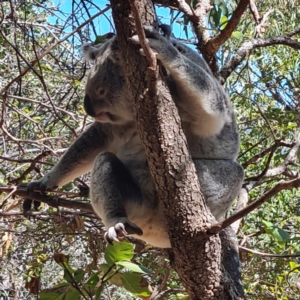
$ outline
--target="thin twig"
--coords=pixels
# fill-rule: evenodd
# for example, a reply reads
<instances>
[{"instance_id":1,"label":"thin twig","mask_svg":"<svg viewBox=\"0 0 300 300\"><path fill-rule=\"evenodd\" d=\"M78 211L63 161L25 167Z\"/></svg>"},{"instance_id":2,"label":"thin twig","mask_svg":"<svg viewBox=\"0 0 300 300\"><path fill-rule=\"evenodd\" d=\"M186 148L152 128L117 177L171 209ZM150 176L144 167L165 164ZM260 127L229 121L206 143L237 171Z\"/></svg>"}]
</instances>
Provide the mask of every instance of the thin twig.
<instances>
[{"instance_id":1,"label":"thin twig","mask_svg":"<svg viewBox=\"0 0 300 300\"><path fill-rule=\"evenodd\" d=\"M110 9L110 5L104 9L94 15L86 21L76 28L70 33L66 35L66 36L47 48L45 51L34 60L30 62L30 67L25 69L0 91L0 95L1 95L5 94L8 90L14 83L18 81L33 68L36 63L48 54L50 53L50 51L66 40L71 36L82 28L89 23L94 19L104 13Z\"/></svg>"},{"instance_id":2,"label":"thin twig","mask_svg":"<svg viewBox=\"0 0 300 300\"><path fill-rule=\"evenodd\" d=\"M27 198L40 202L48 204L49 206L56 207L60 206L68 208L77 209L88 212L94 212L92 207L89 203L72 200L67 200L67 199L56 196L41 195L41 194L37 192L27 193L26 188L22 187L18 187L15 191L13 195L19 196L23 198ZM0 192L6 192L10 193L14 188L5 186L0 186ZM79 197L80 197L80 194L74 194ZM55 193L55 190L50 193Z\"/></svg>"},{"instance_id":3,"label":"thin twig","mask_svg":"<svg viewBox=\"0 0 300 300\"><path fill-rule=\"evenodd\" d=\"M300 27L291 32L284 35L274 37L266 38L258 38L246 41L243 43L233 56L231 60L224 66L220 73L220 79L221 83L225 83L226 80L234 69L239 65L250 52L252 49L258 48L276 45L285 45L294 49L300 50L300 42L299 42L291 37L300 32Z\"/></svg>"},{"instance_id":4,"label":"thin twig","mask_svg":"<svg viewBox=\"0 0 300 300\"><path fill-rule=\"evenodd\" d=\"M282 190L286 190L294 188L299 188L300 186L300 177L296 177L298 178L292 180L286 181L281 181L275 186L271 189L269 190L263 195L260 198L253 202L245 208L229 217L223 221L219 222L216 224L212 225L212 227L207 232L213 234L217 233L223 229L227 227L239 219L244 217L245 216L264 203L272 197L277 194Z\"/></svg>"},{"instance_id":5,"label":"thin twig","mask_svg":"<svg viewBox=\"0 0 300 300\"><path fill-rule=\"evenodd\" d=\"M264 257L277 258L296 258L300 257L300 254L281 255L273 254L266 253L254 250L241 246L239 246L239 249L243 251L257 255Z\"/></svg>"}]
</instances>

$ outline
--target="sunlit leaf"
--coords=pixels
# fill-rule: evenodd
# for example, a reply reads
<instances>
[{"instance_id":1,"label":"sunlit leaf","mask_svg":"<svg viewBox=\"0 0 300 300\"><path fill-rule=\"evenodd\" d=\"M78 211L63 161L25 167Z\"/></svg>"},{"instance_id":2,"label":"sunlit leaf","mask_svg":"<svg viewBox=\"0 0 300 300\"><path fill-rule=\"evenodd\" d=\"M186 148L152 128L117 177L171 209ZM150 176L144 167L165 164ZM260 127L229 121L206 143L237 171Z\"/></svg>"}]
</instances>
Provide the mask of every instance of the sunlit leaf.
<instances>
[{"instance_id":1,"label":"sunlit leaf","mask_svg":"<svg viewBox=\"0 0 300 300\"><path fill-rule=\"evenodd\" d=\"M238 39L243 37L243 36L242 32L238 31L234 31L231 36L231 37L236 38Z\"/></svg>"},{"instance_id":2,"label":"sunlit leaf","mask_svg":"<svg viewBox=\"0 0 300 300\"><path fill-rule=\"evenodd\" d=\"M151 295L151 291L149 285L147 281L142 275L128 272L124 273L122 273L122 281L124 288L125 288L132 293L137 296L141 296L145 297Z\"/></svg>"},{"instance_id":3,"label":"sunlit leaf","mask_svg":"<svg viewBox=\"0 0 300 300\"><path fill-rule=\"evenodd\" d=\"M114 263L115 262L125 260L131 260L134 254L133 250L133 246L130 242L123 241L119 243L114 243L114 245L112 245L108 244L105 253L105 258L108 264L110 265Z\"/></svg>"},{"instance_id":4,"label":"sunlit leaf","mask_svg":"<svg viewBox=\"0 0 300 300\"><path fill-rule=\"evenodd\" d=\"M266 221L262 220L264 221L262 221L265 226L265 228L266 232L270 234L276 238L278 242L284 242L290 239L290 235L284 230L281 228L277 226L276 226L270 222Z\"/></svg>"},{"instance_id":5,"label":"sunlit leaf","mask_svg":"<svg viewBox=\"0 0 300 300\"><path fill-rule=\"evenodd\" d=\"M131 271L139 273L150 274L151 272L150 270L144 267L131 262L123 261L118 261L120 262L116 262L116 265L122 266L130 270Z\"/></svg>"}]
</instances>

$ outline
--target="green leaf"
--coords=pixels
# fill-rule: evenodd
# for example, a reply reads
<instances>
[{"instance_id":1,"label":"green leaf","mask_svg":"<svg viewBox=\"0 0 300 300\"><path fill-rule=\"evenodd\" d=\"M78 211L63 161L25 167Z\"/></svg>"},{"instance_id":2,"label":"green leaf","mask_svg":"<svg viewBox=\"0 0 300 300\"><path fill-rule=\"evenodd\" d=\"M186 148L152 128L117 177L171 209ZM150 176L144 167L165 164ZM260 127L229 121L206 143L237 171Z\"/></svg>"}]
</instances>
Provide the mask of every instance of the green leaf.
<instances>
[{"instance_id":1,"label":"green leaf","mask_svg":"<svg viewBox=\"0 0 300 300\"><path fill-rule=\"evenodd\" d=\"M104 288L104 285L100 286L97 290L95 295L95 299L93 300L101 300L101 295Z\"/></svg>"},{"instance_id":2,"label":"green leaf","mask_svg":"<svg viewBox=\"0 0 300 300\"><path fill-rule=\"evenodd\" d=\"M79 291L74 288L70 288L68 292L66 293L64 298L62 299L67 300L79 300L81 299L81 295Z\"/></svg>"},{"instance_id":3,"label":"green leaf","mask_svg":"<svg viewBox=\"0 0 300 300\"><path fill-rule=\"evenodd\" d=\"M224 29L226 26L228 22L228 18L226 16L222 16L221 19L221 29Z\"/></svg>"},{"instance_id":4,"label":"green leaf","mask_svg":"<svg viewBox=\"0 0 300 300\"><path fill-rule=\"evenodd\" d=\"M176 299L181 300L189 300L189 298L190 300L189 295L181 293L177 293L176 295Z\"/></svg>"},{"instance_id":5,"label":"green leaf","mask_svg":"<svg viewBox=\"0 0 300 300\"><path fill-rule=\"evenodd\" d=\"M276 226L270 222L266 221L262 220L264 221L262 221L265 226L265 229L266 233L270 234L276 238L278 242L285 242L290 239L290 235L284 230L281 228L277 226Z\"/></svg>"},{"instance_id":6,"label":"green leaf","mask_svg":"<svg viewBox=\"0 0 300 300\"><path fill-rule=\"evenodd\" d=\"M104 264L100 264L101 273L103 276L106 272L107 273L108 270L111 266L109 264L103 263ZM111 269L114 270L114 268Z\"/></svg>"},{"instance_id":7,"label":"green leaf","mask_svg":"<svg viewBox=\"0 0 300 300\"><path fill-rule=\"evenodd\" d=\"M111 277L109 278L108 282L117 286L122 286L122 275L121 273L117 273L115 274Z\"/></svg>"},{"instance_id":8,"label":"green leaf","mask_svg":"<svg viewBox=\"0 0 300 300\"><path fill-rule=\"evenodd\" d=\"M119 273L117 273L116 267L111 268L108 264L101 264L100 267L102 276L106 275L105 276L103 279L103 281L107 281L118 286L121 286L122 282L121 283L121 278ZM109 272L107 271L110 270Z\"/></svg>"},{"instance_id":9,"label":"green leaf","mask_svg":"<svg viewBox=\"0 0 300 300\"><path fill-rule=\"evenodd\" d=\"M287 130L288 129L292 129L297 127L297 124L293 122L288 122Z\"/></svg>"},{"instance_id":10,"label":"green leaf","mask_svg":"<svg viewBox=\"0 0 300 300\"><path fill-rule=\"evenodd\" d=\"M214 7L210 12L210 17L212 20L216 28L217 27L219 26L219 16L217 11Z\"/></svg>"},{"instance_id":11,"label":"green leaf","mask_svg":"<svg viewBox=\"0 0 300 300\"><path fill-rule=\"evenodd\" d=\"M125 241L123 241L119 243L115 243L114 245L107 245L105 253L105 259L109 265L111 265L115 262L125 260L131 260L134 254L133 250L133 246L132 244Z\"/></svg>"},{"instance_id":12,"label":"green leaf","mask_svg":"<svg viewBox=\"0 0 300 300\"><path fill-rule=\"evenodd\" d=\"M84 270L80 269L76 269L78 270L75 270L74 275L74 279L75 277L76 282L79 282L83 280L84 276Z\"/></svg>"},{"instance_id":13,"label":"green leaf","mask_svg":"<svg viewBox=\"0 0 300 300\"><path fill-rule=\"evenodd\" d=\"M269 229L274 227L273 223L263 220L262 219L262 223L265 225L265 229L266 231L269 230Z\"/></svg>"},{"instance_id":14,"label":"green leaf","mask_svg":"<svg viewBox=\"0 0 300 300\"><path fill-rule=\"evenodd\" d=\"M231 35L232 38L236 38L239 39L243 37L243 36L242 32L238 31L234 31Z\"/></svg>"},{"instance_id":15,"label":"green leaf","mask_svg":"<svg viewBox=\"0 0 300 300\"><path fill-rule=\"evenodd\" d=\"M74 281L74 279L72 275L68 270L64 270L64 274L63 278L69 283L73 283Z\"/></svg>"},{"instance_id":16,"label":"green leaf","mask_svg":"<svg viewBox=\"0 0 300 300\"><path fill-rule=\"evenodd\" d=\"M125 289L126 289L133 294L140 297L145 297L150 296L151 292L149 289L149 285L147 281L142 275L128 272L124 273L122 273L122 283Z\"/></svg>"},{"instance_id":17,"label":"green leaf","mask_svg":"<svg viewBox=\"0 0 300 300\"><path fill-rule=\"evenodd\" d=\"M91 289L93 289L99 281L100 279L98 275L99 274L93 274L87 281L85 284L85 286L86 286Z\"/></svg>"},{"instance_id":18,"label":"green leaf","mask_svg":"<svg viewBox=\"0 0 300 300\"><path fill-rule=\"evenodd\" d=\"M64 293L63 295L59 294L53 292L41 291L39 295L39 300L63 300L64 298Z\"/></svg>"},{"instance_id":19,"label":"green leaf","mask_svg":"<svg viewBox=\"0 0 300 300\"><path fill-rule=\"evenodd\" d=\"M68 283L60 283L52 288L45 290L41 291L39 295L39 299L42 300L75 300L80 299L80 295L78 291L71 285Z\"/></svg>"},{"instance_id":20,"label":"green leaf","mask_svg":"<svg viewBox=\"0 0 300 300\"><path fill-rule=\"evenodd\" d=\"M284 230L281 228L277 227L276 226L272 232L272 235L280 242L284 242L290 239L290 235Z\"/></svg>"},{"instance_id":21,"label":"green leaf","mask_svg":"<svg viewBox=\"0 0 300 300\"><path fill-rule=\"evenodd\" d=\"M299 268L300 266L300 265L292 261L289 262L290 268L292 270L296 269L294 270L296 271L293 271L298 273L299 271L300 270L294 268Z\"/></svg>"},{"instance_id":22,"label":"green leaf","mask_svg":"<svg viewBox=\"0 0 300 300\"><path fill-rule=\"evenodd\" d=\"M113 33L107 33L101 36L96 36L96 38L94 42L94 44L100 44L106 42L107 38L108 40L108 36L109 36Z\"/></svg>"},{"instance_id":23,"label":"green leaf","mask_svg":"<svg viewBox=\"0 0 300 300\"><path fill-rule=\"evenodd\" d=\"M124 267L130 270L131 271L139 273L147 274L151 274L151 271L145 267L141 266L131 262L125 261L119 261L121 262L116 262L116 265L119 265Z\"/></svg>"}]
</instances>

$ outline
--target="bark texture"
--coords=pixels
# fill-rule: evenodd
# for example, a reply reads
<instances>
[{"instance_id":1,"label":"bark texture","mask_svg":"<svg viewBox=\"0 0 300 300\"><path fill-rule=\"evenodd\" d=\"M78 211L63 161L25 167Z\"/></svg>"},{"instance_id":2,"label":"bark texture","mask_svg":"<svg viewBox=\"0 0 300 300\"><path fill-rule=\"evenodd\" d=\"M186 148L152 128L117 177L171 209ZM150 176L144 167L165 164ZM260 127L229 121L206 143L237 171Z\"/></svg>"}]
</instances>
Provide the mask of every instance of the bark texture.
<instances>
[{"instance_id":1,"label":"bark texture","mask_svg":"<svg viewBox=\"0 0 300 300\"><path fill-rule=\"evenodd\" d=\"M111 0L112 10L117 32L119 46L122 51L122 59L127 79L128 87L132 94L133 106L137 119L138 128L145 147L149 165L159 199L164 203L172 249L170 257L172 266L176 269L184 286L192 299L239 299L232 296L228 287L224 282L221 269L221 243L219 235L207 235L207 231L214 219L206 206L195 171L195 167L189 153L186 140L178 113L165 82L159 77L156 82L147 82L148 64L144 58L139 54L139 48L128 41L129 37L136 33L134 18L131 13L130 0ZM147 25L157 25L151 0L140 0L135 2L141 16L142 24ZM150 88L147 92L147 83Z\"/></svg>"}]
</instances>

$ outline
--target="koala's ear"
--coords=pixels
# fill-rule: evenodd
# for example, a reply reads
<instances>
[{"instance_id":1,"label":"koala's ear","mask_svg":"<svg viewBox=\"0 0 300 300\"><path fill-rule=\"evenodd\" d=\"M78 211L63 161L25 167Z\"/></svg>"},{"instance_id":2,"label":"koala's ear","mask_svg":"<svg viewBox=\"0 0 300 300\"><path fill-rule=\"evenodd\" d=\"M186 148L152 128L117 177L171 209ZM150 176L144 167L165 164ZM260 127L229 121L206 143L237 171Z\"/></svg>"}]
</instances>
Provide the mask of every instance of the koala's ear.
<instances>
[{"instance_id":1,"label":"koala's ear","mask_svg":"<svg viewBox=\"0 0 300 300\"><path fill-rule=\"evenodd\" d=\"M114 33L108 33L102 36L97 36L95 43L86 43L81 46L81 49L83 53L84 58L88 61L93 60L95 60L98 55L102 55L105 51L106 49L110 47L111 44L114 39L115 35Z\"/></svg>"},{"instance_id":2,"label":"koala's ear","mask_svg":"<svg viewBox=\"0 0 300 300\"><path fill-rule=\"evenodd\" d=\"M170 39L170 37L173 37L171 26L170 26L166 24L160 24L159 27L163 33L164 37L168 39Z\"/></svg>"},{"instance_id":3,"label":"koala's ear","mask_svg":"<svg viewBox=\"0 0 300 300\"><path fill-rule=\"evenodd\" d=\"M86 43L81 46L81 48L82 52L85 59L85 60L89 61L91 60L95 60L100 49L103 45L100 44L96 45L95 45L91 43Z\"/></svg>"}]
</instances>

